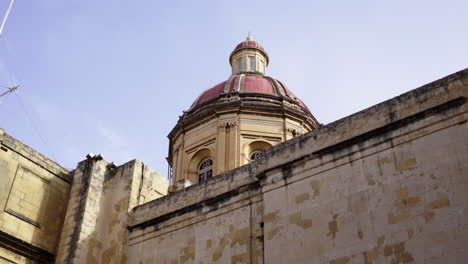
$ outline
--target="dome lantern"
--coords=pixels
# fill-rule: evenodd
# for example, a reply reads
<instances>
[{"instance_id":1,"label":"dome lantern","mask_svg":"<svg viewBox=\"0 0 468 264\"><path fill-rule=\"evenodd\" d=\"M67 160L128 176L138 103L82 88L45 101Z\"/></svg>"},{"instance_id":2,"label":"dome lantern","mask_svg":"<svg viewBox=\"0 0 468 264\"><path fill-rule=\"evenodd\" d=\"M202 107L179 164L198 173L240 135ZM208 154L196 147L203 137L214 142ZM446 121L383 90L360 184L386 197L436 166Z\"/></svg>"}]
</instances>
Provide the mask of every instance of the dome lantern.
<instances>
[{"instance_id":1,"label":"dome lantern","mask_svg":"<svg viewBox=\"0 0 468 264\"><path fill-rule=\"evenodd\" d=\"M246 40L237 45L231 54L229 59L232 70L232 75L243 73L250 73L262 75L266 75L266 67L268 66L269 60L268 55L264 49L258 42L254 41L252 37L249 32Z\"/></svg>"}]
</instances>

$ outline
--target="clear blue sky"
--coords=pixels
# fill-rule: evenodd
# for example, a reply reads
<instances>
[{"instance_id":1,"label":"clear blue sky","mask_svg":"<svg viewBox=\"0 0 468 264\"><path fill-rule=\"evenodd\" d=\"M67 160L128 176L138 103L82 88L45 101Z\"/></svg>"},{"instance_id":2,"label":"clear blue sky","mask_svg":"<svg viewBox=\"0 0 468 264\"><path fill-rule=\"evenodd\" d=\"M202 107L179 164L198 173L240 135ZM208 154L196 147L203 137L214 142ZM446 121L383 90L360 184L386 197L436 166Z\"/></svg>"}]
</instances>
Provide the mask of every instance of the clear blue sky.
<instances>
[{"instance_id":1,"label":"clear blue sky","mask_svg":"<svg viewBox=\"0 0 468 264\"><path fill-rule=\"evenodd\" d=\"M269 75L282 81L306 103L319 121L326 124L467 67L468 57L468 1L212 1L186 1L56 0L36 1L16 0L0 41L0 86L22 85L18 92L0 100L0 128L68 168L73 168L88 152L102 153L105 159L119 164L135 158L141 160L160 173L166 175L167 135L176 123L179 115L191 105L200 92L228 78L231 73L227 58L235 45L244 40L248 31L264 46L270 56ZM0 17L5 13L9 0L0 0Z\"/></svg>"}]
</instances>

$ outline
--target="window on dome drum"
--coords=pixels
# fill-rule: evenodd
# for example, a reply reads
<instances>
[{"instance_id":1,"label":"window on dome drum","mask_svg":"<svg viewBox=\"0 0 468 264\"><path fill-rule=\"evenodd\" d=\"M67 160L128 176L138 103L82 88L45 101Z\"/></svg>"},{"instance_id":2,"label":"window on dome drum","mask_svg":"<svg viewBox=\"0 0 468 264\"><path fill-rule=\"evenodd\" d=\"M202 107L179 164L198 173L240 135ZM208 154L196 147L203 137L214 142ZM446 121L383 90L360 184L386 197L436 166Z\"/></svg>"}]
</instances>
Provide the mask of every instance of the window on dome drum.
<instances>
[{"instance_id":1,"label":"window on dome drum","mask_svg":"<svg viewBox=\"0 0 468 264\"><path fill-rule=\"evenodd\" d=\"M250 66L249 70L251 71L255 71L255 57L249 57L249 68Z\"/></svg>"},{"instance_id":2,"label":"window on dome drum","mask_svg":"<svg viewBox=\"0 0 468 264\"><path fill-rule=\"evenodd\" d=\"M264 63L263 61L260 61L260 67L259 68L261 72L265 72L265 68Z\"/></svg>"},{"instance_id":3,"label":"window on dome drum","mask_svg":"<svg viewBox=\"0 0 468 264\"><path fill-rule=\"evenodd\" d=\"M253 161L257 160L261 158L261 151L253 151L250 156L250 160Z\"/></svg>"},{"instance_id":4,"label":"window on dome drum","mask_svg":"<svg viewBox=\"0 0 468 264\"><path fill-rule=\"evenodd\" d=\"M211 178L212 176L212 172L213 162L211 158L206 158L208 159L204 159L200 164L198 168L198 182L203 182Z\"/></svg>"},{"instance_id":5,"label":"window on dome drum","mask_svg":"<svg viewBox=\"0 0 468 264\"><path fill-rule=\"evenodd\" d=\"M237 67L238 71L242 71L242 61L243 60L239 59L237 61Z\"/></svg>"}]
</instances>

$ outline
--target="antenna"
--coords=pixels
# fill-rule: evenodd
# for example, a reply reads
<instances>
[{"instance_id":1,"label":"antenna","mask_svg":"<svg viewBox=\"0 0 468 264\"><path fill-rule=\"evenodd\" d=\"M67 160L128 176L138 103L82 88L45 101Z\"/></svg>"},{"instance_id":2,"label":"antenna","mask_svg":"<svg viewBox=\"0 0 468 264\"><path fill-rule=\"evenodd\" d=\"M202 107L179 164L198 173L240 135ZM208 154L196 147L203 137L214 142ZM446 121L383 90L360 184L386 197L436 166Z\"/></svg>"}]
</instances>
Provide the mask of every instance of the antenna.
<instances>
[{"instance_id":1,"label":"antenna","mask_svg":"<svg viewBox=\"0 0 468 264\"><path fill-rule=\"evenodd\" d=\"M12 88L8 88L9 90L1 94L0 93L0 97L1 97L14 91L18 88L19 88L19 85L15 85L17 86L13 86Z\"/></svg>"},{"instance_id":2,"label":"antenna","mask_svg":"<svg viewBox=\"0 0 468 264\"><path fill-rule=\"evenodd\" d=\"M13 4L14 0L11 0L6 12L5 16L0 27L0 38L3 31L3 29L5 25L10 12L11 8Z\"/></svg>"}]
</instances>

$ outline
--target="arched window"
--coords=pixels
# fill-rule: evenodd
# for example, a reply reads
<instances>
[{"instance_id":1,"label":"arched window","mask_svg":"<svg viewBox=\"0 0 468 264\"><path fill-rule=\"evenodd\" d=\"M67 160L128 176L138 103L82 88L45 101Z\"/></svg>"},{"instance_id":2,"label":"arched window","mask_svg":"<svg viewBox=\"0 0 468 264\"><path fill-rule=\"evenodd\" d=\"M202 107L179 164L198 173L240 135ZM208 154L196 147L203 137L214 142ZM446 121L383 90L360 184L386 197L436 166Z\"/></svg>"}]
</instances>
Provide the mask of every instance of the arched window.
<instances>
[{"instance_id":1,"label":"arched window","mask_svg":"<svg viewBox=\"0 0 468 264\"><path fill-rule=\"evenodd\" d=\"M265 73L265 65L263 61L260 61L260 65L259 68L260 72Z\"/></svg>"},{"instance_id":2,"label":"arched window","mask_svg":"<svg viewBox=\"0 0 468 264\"><path fill-rule=\"evenodd\" d=\"M243 63L242 59L238 59L237 62L237 66L238 72L240 72L244 69L242 69Z\"/></svg>"},{"instance_id":3,"label":"arched window","mask_svg":"<svg viewBox=\"0 0 468 264\"><path fill-rule=\"evenodd\" d=\"M260 159L261 157L261 151L256 150L258 151L253 151L250 155L250 161L254 161Z\"/></svg>"},{"instance_id":4,"label":"arched window","mask_svg":"<svg viewBox=\"0 0 468 264\"><path fill-rule=\"evenodd\" d=\"M255 57L249 57L249 69L250 71L254 71L256 70L255 67Z\"/></svg>"},{"instance_id":5,"label":"arched window","mask_svg":"<svg viewBox=\"0 0 468 264\"><path fill-rule=\"evenodd\" d=\"M213 162L211 158L207 158L203 160L198 167L198 182L203 182L207 180L212 177L212 172Z\"/></svg>"},{"instance_id":6,"label":"arched window","mask_svg":"<svg viewBox=\"0 0 468 264\"><path fill-rule=\"evenodd\" d=\"M242 148L242 154L241 165L244 165L250 163L250 162L258 160L263 157L262 151L266 150L267 149L272 146L272 144L264 140L260 139L245 144Z\"/></svg>"}]
</instances>

